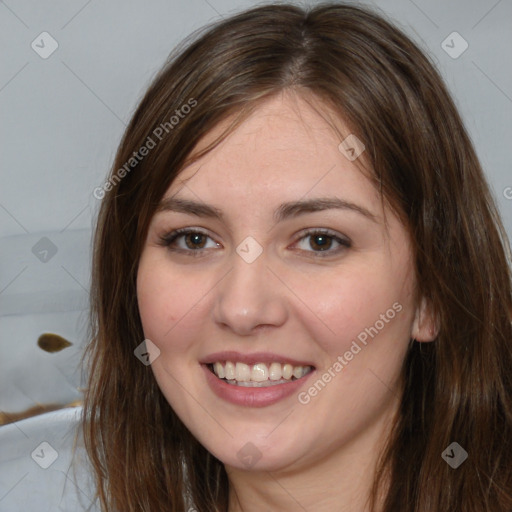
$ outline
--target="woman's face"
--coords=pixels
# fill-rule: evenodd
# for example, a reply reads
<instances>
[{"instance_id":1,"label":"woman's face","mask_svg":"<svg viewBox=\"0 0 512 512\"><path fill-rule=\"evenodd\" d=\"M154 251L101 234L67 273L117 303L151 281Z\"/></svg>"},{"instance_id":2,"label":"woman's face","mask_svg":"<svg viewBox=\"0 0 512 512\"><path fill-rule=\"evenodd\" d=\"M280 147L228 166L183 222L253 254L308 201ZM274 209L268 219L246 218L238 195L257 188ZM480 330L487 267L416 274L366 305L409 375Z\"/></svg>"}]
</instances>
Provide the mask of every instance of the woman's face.
<instances>
[{"instance_id":1,"label":"woman's face","mask_svg":"<svg viewBox=\"0 0 512 512\"><path fill-rule=\"evenodd\" d=\"M299 97L283 95L266 102L218 147L182 172L165 193L161 206L152 220L138 270L137 293L144 334L160 351L151 367L160 388L179 418L211 453L232 468L258 470L298 469L355 449L372 451L397 405L400 369L411 337L422 338L421 325L414 303L414 273L408 236L403 225L390 210L383 211L379 195L352 160L362 148L349 139L343 152L335 132ZM198 150L220 133L223 123L198 145ZM172 236L178 228L192 231Z\"/></svg>"}]
</instances>

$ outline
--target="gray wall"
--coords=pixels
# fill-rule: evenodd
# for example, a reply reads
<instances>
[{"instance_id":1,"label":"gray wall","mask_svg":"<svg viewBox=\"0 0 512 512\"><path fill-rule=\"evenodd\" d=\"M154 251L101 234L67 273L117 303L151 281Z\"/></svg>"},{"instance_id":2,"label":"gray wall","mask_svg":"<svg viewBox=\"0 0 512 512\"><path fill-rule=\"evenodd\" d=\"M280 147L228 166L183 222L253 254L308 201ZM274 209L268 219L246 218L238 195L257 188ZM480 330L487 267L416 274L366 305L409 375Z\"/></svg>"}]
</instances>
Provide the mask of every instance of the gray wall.
<instances>
[{"instance_id":1,"label":"gray wall","mask_svg":"<svg viewBox=\"0 0 512 512\"><path fill-rule=\"evenodd\" d=\"M53 1L8 0L0 3L0 28L2 51L0 75L1 143L0 238L11 235L89 228L98 202L92 195L92 190L101 183L110 165L123 129L143 91L174 45L190 32L207 22L257 3L243 0L152 0L148 1L94 0ZM512 46L512 3L508 0L385 0L372 2L400 23L414 39L434 56L458 103L498 199L508 230L512 234L512 199L510 162L512 126L512 71L510 53ZM470 47L459 57L453 60L441 47L442 41L454 31L460 33ZM58 50L44 60L30 46L44 30L58 42ZM10 277L1 276L0 291Z\"/></svg>"}]
</instances>

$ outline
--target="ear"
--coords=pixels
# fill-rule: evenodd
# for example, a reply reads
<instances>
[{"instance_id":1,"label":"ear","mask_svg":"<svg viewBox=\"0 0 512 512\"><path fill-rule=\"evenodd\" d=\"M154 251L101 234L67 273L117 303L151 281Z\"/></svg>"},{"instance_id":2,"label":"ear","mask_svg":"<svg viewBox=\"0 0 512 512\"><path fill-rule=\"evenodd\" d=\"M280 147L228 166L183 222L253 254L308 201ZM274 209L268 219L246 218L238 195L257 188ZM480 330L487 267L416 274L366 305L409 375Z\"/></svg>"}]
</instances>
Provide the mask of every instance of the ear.
<instances>
[{"instance_id":1,"label":"ear","mask_svg":"<svg viewBox=\"0 0 512 512\"><path fill-rule=\"evenodd\" d=\"M422 298L416 310L411 332L411 338L419 342L430 342L435 340L439 332L439 327L438 322L433 313L431 306L424 297Z\"/></svg>"}]
</instances>

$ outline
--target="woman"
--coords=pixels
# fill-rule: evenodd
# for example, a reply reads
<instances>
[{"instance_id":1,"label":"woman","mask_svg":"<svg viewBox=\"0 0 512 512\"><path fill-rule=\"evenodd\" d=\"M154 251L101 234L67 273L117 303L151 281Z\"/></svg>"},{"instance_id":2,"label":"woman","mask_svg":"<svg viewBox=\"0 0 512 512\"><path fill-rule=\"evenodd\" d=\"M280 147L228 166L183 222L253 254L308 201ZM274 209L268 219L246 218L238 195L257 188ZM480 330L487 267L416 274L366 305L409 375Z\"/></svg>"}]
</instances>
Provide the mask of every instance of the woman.
<instances>
[{"instance_id":1,"label":"woman","mask_svg":"<svg viewBox=\"0 0 512 512\"><path fill-rule=\"evenodd\" d=\"M375 13L345 4L323 4L308 10L283 4L258 7L220 22L176 52L148 90L128 126L107 183L95 240L89 382L83 416L85 441L95 472L101 504L107 511L225 511L282 510L416 512L457 510L504 512L512 509L512 412L511 285L506 238L475 152L447 90L430 62L406 36Z\"/></svg>"}]
</instances>

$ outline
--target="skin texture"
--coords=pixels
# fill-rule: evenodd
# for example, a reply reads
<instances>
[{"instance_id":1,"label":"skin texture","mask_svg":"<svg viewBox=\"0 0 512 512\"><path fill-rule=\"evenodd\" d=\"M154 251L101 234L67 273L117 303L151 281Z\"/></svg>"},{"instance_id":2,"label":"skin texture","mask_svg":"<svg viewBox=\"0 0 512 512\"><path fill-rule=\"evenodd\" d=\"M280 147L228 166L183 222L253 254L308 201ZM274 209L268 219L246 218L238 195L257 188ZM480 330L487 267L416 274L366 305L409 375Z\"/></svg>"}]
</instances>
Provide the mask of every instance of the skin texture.
<instances>
[{"instance_id":1,"label":"skin texture","mask_svg":"<svg viewBox=\"0 0 512 512\"><path fill-rule=\"evenodd\" d=\"M377 191L361 171L338 150L340 140L323 118L299 96L284 93L264 103L217 148L181 172L163 197L179 197L209 204L223 211L223 221L170 211L159 212L153 217L139 266L137 283L138 303L145 334L161 351L151 366L160 389L183 422L210 452L224 463L230 479L230 511L291 510L363 510L377 459L398 404L399 373L410 340L431 341L435 330L424 304L415 304L414 269L407 230L390 210L384 211ZM255 408L234 405L217 397L209 387L199 361L215 351L275 352L312 363L316 374L301 391L305 391L343 355L362 331L374 325L395 303L402 307L367 343L329 383L306 404L300 403L296 393L270 406ZM276 223L272 215L282 202L337 197L371 211L375 221L352 209L332 209L303 214ZM160 238L177 228L197 228L208 233L208 238L179 237L171 246L183 252L174 252L160 243ZM351 243L348 248L329 238L326 251L319 251L316 236L303 233L307 229L328 229ZM254 238L264 251L251 263L247 263L235 250L248 235ZM237 452L250 441L262 457L249 469L237 456ZM221 132L222 124L198 144L197 150Z\"/></svg>"}]
</instances>

